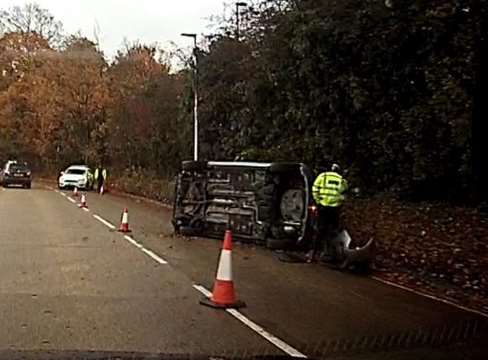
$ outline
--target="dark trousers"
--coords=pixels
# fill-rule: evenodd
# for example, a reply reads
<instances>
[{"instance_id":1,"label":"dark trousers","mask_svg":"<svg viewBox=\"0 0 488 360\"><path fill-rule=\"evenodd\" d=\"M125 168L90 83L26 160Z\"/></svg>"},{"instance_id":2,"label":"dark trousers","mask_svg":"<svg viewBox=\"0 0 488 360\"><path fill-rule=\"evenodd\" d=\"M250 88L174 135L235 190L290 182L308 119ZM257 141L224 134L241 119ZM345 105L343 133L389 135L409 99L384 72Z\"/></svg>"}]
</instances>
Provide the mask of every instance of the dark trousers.
<instances>
[{"instance_id":1,"label":"dark trousers","mask_svg":"<svg viewBox=\"0 0 488 360\"><path fill-rule=\"evenodd\" d=\"M99 175L98 179L97 180L97 188L99 191L104 183L104 179L103 176Z\"/></svg>"},{"instance_id":2,"label":"dark trousers","mask_svg":"<svg viewBox=\"0 0 488 360\"><path fill-rule=\"evenodd\" d=\"M333 238L339 229L340 225L340 207L329 207L319 206L318 211L318 216L317 233L313 235L315 237L313 242L312 249L313 253L317 255L321 253L330 253L328 246L330 242Z\"/></svg>"},{"instance_id":3,"label":"dark trousers","mask_svg":"<svg viewBox=\"0 0 488 360\"><path fill-rule=\"evenodd\" d=\"M334 232L338 229L339 225L339 219L340 211L339 207L329 207L319 206L318 213L319 218L319 222L318 226L319 232L322 236L322 237Z\"/></svg>"}]
</instances>

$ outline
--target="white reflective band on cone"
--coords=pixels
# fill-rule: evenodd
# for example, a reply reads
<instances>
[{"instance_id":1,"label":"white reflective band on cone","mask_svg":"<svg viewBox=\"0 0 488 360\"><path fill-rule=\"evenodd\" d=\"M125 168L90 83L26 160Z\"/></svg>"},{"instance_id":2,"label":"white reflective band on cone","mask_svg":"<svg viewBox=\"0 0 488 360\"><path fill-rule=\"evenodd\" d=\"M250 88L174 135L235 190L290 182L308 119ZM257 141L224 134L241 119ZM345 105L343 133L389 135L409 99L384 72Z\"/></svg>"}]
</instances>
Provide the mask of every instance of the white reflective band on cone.
<instances>
[{"instance_id":1,"label":"white reflective band on cone","mask_svg":"<svg viewBox=\"0 0 488 360\"><path fill-rule=\"evenodd\" d=\"M128 213L126 212L124 212L122 218L122 223L124 224L128 224Z\"/></svg>"},{"instance_id":2,"label":"white reflective band on cone","mask_svg":"<svg viewBox=\"0 0 488 360\"><path fill-rule=\"evenodd\" d=\"M223 249L221 252L218 270L217 272L216 279L219 280L228 281L232 281L232 259L231 254L232 254L231 250L227 250Z\"/></svg>"}]
</instances>

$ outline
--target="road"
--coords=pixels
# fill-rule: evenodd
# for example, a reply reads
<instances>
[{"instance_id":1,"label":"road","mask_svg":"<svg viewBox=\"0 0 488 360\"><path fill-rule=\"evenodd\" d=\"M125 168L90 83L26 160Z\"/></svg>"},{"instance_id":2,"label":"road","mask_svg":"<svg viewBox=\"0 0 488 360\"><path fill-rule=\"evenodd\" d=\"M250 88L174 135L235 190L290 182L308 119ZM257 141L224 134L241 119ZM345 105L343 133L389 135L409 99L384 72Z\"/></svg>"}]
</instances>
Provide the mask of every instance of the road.
<instances>
[{"instance_id":1,"label":"road","mask_svg":"<svg viewBox=\"0 0 488 360\"><path fill-rule=\"evenodd\" d=\"M107 354L174 354L198 356L221 355L241 357L253 355L290 355L295 357L372 359L432 358L480 358L488 351L485 319L475 314L387 285L365 276L335 271L318 265L280 263L269 250L237 243L233 252L235 284L239 297L249 305L237 313L211 309L198 304L202 294L196 284L211 290L221 243L217 240L174 237L170 223L171 211L163 207L126 197L87 193L88 211L78 208L68 192L62 193L44 185L34 184L33 190L7 189L0 191L0 311L0 358L14 358L13 354L35 355L47 352L65 354L88 354L92 352ZM124 207L129 209L130 225L133 231L129 237L110 229L110 224L117 227ZM462 330L468 333L467 340L461 339Z\"/></svg>"}]
</instances>

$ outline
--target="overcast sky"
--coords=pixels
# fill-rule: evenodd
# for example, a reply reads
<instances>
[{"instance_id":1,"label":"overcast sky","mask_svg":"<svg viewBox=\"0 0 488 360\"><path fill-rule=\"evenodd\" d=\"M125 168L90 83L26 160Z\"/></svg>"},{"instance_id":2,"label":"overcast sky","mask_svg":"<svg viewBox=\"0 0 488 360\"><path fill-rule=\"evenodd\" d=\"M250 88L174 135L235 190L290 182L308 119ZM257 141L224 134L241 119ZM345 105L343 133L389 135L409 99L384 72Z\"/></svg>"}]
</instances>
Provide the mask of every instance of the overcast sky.
<instances>
[{"instance_id":1,"label":"overcast sky","mask_svg":"<svg viewBox=\"0 0 488 360\"><path fill-rule=\"evenodd\" d=\"M98 23L100 45L106 56L113 57L117 49L121 47L125 38L131 42L137 40L151 45L156 43L165 48L170 48L170 41L180 46L186 47L192 40L180 36L180 32L205 33L209 24L208 18L213 15L222 16L224 9L224 0L36 0L41 7L46 8L59 20L63 22L65 33L75 33L79 31L88 38L93 39L94 30ZM0 8L4 9L13 6L33 2L28 0L0 0Z\"/></svg>"}]
</instances>

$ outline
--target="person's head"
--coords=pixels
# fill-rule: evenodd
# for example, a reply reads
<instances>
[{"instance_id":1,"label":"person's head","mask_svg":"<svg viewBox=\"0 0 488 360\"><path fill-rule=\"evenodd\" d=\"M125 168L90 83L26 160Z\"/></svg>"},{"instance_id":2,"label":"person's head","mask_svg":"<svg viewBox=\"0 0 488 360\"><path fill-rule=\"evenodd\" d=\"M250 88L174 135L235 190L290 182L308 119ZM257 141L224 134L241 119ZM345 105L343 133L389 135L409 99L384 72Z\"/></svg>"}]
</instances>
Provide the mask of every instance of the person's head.
<instances>
[{"instance_id":1,"label":"person's head","mask_svg":"<svg viewBox=\"0 0 488 360\"><path fill-rule=\"evenodd\" d=\"M334 172L340 172L340 170L341 170L339 165L337 163L333 163L331 167L331 171Z\"/></svg>"}]
</instances>

